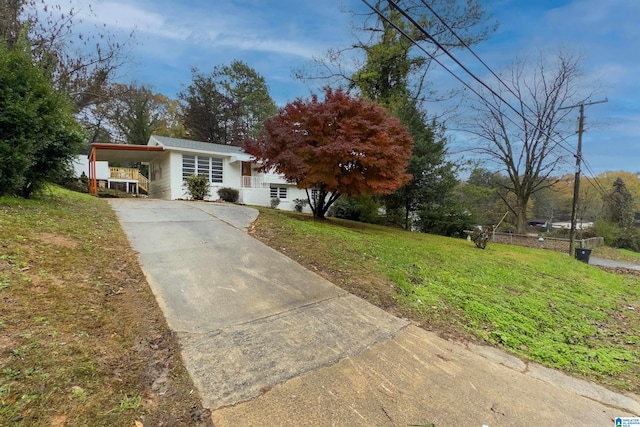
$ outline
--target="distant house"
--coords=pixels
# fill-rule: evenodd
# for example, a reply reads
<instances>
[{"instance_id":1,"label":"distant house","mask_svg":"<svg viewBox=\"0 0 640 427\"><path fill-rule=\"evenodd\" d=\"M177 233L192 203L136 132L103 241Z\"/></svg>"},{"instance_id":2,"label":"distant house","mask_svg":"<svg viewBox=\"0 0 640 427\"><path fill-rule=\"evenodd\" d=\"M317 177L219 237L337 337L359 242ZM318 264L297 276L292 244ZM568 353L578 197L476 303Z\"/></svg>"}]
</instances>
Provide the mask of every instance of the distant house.
<instances>
[{"instance_id":1,"label":"distant house","mask_svg":"<svg viewBox=\"0 0 640 427\"><path fill-rule=\"evenodd\" d=\"M541 220L535 219L529 221L528 224L531 227L542 228L546 228L547 226L547 221L545 220Z\"/></svg>"},{"instance_id":2,"label":"distant house","mask_svg":"<svg viewBox=\"0 0 640 427\"><path fill-rule=\"evenodd\" d=\"M210 200L218 200L217 189L225 187L237 189L240 194L239 203L261 206L270 206L272 198L280 199L279 209L294 210L294 199L307 199L306 192L287 182L278 174L257 172L258 165L253 162L253 158L240 147L158 136L153 135L149 140L148 146L161 147L162 152L149 161L149 197L168 200L187 199L188 195L183 184L190 175L194 174L208 176L211 188ZM307 205L306 210L311 211Z\"/></svg>"}]
</instances>

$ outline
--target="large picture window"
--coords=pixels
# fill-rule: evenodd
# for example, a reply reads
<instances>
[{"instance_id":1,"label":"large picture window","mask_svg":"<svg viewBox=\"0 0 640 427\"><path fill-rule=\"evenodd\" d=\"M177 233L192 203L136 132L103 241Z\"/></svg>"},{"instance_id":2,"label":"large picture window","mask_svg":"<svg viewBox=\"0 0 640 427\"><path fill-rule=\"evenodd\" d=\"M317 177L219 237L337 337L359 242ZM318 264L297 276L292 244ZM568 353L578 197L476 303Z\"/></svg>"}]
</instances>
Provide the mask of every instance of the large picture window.
<instances>
[{"instance_id":1,"label":"large picture window","mask_svg":"<svg viewBox=\"0 0 640 427\"><path fill-rule=\"evenodd\" d=\"M211 183L223 183L223 159L219 158L205 156L191 155L182 155L182 170L183 180L185 180L191 175L199 175L206 176Z\"/></svg>"}]
</instances>

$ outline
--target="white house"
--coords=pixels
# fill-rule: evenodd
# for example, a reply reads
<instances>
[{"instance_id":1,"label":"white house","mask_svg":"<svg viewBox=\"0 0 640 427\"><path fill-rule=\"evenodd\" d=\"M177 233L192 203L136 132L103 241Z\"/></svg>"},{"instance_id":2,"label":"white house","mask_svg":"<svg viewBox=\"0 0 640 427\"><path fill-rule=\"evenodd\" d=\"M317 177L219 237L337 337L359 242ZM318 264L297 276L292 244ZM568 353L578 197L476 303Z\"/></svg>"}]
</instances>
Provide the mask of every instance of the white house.
<instances>
[{"instance_id":1,"label":"white house","mask_svg":"<svg viewBox=\"0 0 640 427\"><path fill-rule=\"evenodd\" d=\"M152 135L147 146L162 148L162 151L149 161L149 197L172 200L189 198L183 183L187 177L193 174L208 176L211 187L211 194L209 198L213 200L218 199L217 190L224 187L239 189L239 203L261 206L270 206L272 197L280 199L279 209L294 210L294 199L307 199L306 192L287 182L278 174L257 172L259 166L252 162L253 157L239 147ZM310 211L308 205L305 210Z\"/></svg>"}]
</instances>

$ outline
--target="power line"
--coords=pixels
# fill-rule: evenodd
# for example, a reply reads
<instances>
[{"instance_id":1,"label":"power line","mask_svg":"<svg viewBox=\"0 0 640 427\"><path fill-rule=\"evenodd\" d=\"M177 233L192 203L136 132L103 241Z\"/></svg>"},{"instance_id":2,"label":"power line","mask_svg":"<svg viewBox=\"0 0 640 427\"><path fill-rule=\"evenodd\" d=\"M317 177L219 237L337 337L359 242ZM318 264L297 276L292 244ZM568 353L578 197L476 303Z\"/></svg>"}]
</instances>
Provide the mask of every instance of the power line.
<instances>
[{"instance_id":1,"label":"power line","mask_svg":"<svg viewBox=\"0 0 640 427\"><path fill-rule=\"evenodd\" d=\"M520 98L518 94L481 58L457 33L425 0L421 0L421 3L443 24L446 29L454 35L461 45L467 49L496 79L503 86L516 98ZM542 129L535 127L546 136L567 151L573 154L573 151L563 146L562 143L566 138L559 142L554 140L551 136L546 134ZM526 103L522 102L522 105L531 113L535 115L537 113L532 109ZM412 20L412 23L422 31L424 29ZM515 112L526 121L527 119L518 111ZM453 59L452 55L447 52L446 53ZM427 36L434 40L433 37ZM471 74L468 70L464 70ZM505 102L501 97L500 99Z\"/></svg>"},{"instance_id":2,"label":"power line","mask_svg":"<svg viewBox=\"0 0 640 427\"><path fill-rule=\"evenodd\" d=\"M442 51L448 56L470 76L488 90L494 96L512 110L526 123L536 129L559 147L573 155L573 150L563 145L563 143L567 138L559 141L545 131L534 124L520 111L515 108L493 89L485 83L465 66L455 57L440 43L409 15L407 11L403 9L393 0L388 0L389 4L407 19ZM483 101L489 103L483 96L447 67L432 54L425 49L402 29L383 14L380 10L363 0L364 3L378 15L437 63ZM469 50L476 59L513 95L517 98L519 97L508 84L505 83L499 75L492 70L490 66L479 57L471 48L425 0L421 0L422 4L455 36L462 46ZM599 191L604 195L608 194L591 169L587 161L580 154L580 160L591 173ZM517 123L505 116L507 120L513 124L521 131L526 131ZM531 113L536 114L527 104L521 101L521 104Z\"/></svg>"},{"instance_id":3,"label":"power line","mask_svg":"<svg viewBox=\"0 0 640 427\"><path fill-rule=\"evenodd\" d=\"M464 39L460 37L457 33L425 0L421 0L421 3L443 24L446 29L454 35L461 45L465 47L509 92L518 98L518 96L506 82L478 55L468 44ZM587 170L591 173L593 182L589 181L589 183L593 186L604 196L608 196L608 192L604 188L586 160L583 156L581 160ZM524 106L532 113L536 114L528 105L524 104Z\"/></svg>"},{"instance_id":4,"label":"power line","mask_svg":"<svg viewBox=\"0 0 640 427\"><path fill-rule=\"evenodd\" d=\"M422 33L459 66L470 76L510 109L527 124L537 130L555 144L573 156L573 150L563 145L562 141L558 141L549 133L539 127L535 124L520 111L514 107L492 88L473 73L418 23L411 17L407 11L403 9L393 0L387 0L391 5L406 18ZM521 98L499 77L478 56L475 52L471 51L490 72L498 78L499 82L506 87L509 92L519 99ZM520 100L520 104L535 115L536 114L527 104ZM525 130L506 116L509 121L525 133ZM452 30L447 24L447 28L460 40L462 40L453 29ZM483 96L479 96L485 103L489 103ZM375 9L377 14L383 16L380 10ZM438 16L438 19L445 23L443 19ZM429 6L429 10L433 10ZM450 73L452 71L446 70Z\"/></svg>"},{"instance_id":5,"label":"power line","mask_svg":"<svg viewBox=\"0 0 640 427\"><path fill-rule=\"evenodd\" d=\"M494 96L513 111L528 124L539 131L544 136L561 148L573 155L573 151L565 147L557 141L546 132L534 124L493 89L476 76L451 54L436 40L413 19L407 12L402 9L392 0L388 0L401 14L411 21L411 23L436 44L436 46L451 58L473 78L489 91ZM377 14L381 18L439 65L472 92L480 99L489 105L491 104L486 98L449 68L445 65L433 54L429 52L412 37L396 24L388 18L377 8L373 6L366 0L362 0L365 4ZM525 129L507 115L503 115L508 121L521 131L525 132Z\"/></svg>"}]
</instances>

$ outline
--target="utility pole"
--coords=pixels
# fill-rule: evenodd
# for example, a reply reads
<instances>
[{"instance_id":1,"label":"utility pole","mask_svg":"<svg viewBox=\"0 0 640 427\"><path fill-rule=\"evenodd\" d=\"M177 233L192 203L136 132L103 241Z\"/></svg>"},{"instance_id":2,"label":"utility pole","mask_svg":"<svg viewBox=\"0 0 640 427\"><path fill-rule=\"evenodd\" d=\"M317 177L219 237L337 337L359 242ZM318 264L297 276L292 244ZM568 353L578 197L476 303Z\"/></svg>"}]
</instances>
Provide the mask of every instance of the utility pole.
<instances>
[{"instance_id":1,"label":"utility pole","mask_svg":"<svg viewBox=\"0 0 640 427\"><path fill-rule=\"evenodd\" d=\"M577 208L579 199L580 177L581 173L582 151L582 137L584 130L584 109L585 105L590 105L608 102L606 98L604 100L586 103L582 102L582 103L571 106L559 108L559 110L579 107L580 109L578 132L578 142L576 154L576 169L574 183L574 189L572 207L571 219L570 240L569 255L574 256L575 241Z\"/></svg>"}]
</instances>

